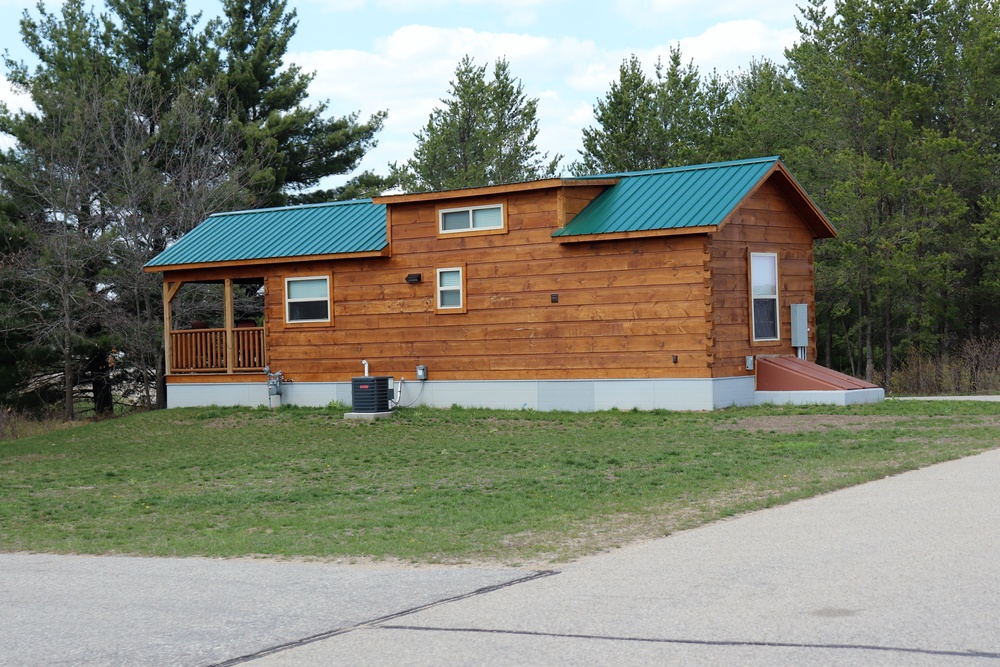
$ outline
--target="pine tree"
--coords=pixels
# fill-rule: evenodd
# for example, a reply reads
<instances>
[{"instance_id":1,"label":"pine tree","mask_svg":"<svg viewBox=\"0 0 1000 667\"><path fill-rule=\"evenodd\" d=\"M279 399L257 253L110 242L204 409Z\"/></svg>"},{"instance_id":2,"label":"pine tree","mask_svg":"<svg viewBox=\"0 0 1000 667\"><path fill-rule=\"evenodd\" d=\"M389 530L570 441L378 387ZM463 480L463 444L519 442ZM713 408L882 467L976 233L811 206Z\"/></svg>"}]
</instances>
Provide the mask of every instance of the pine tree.
<instances>
[{"instance_id":1,"label":"pine tree","mask_svg":"<svg viewBox=\"0 0 1000 667\"><path fill-rule=\"evenodd\" d=\"M825 331L842 331L865 375L890 385L899 352L942 354L965 326L961 303L972 291L965 277L976 271L973 231L983 216L978 200L993 187L981 176L997 164L996 137L980 143L987 133L966 133L960 120L966 101L975 97L987 109L997 97L996 86L983 77L970 89L967 76L978 68L972 61L959 65L967 52L983 53L983 24L997 26L996 12L975 13L989 3L867 0L842 0L828 16L819 0L812 0L798 24L802 39L788 52L790 72L794 79L795 124L803 130L788 160L840 231L840 238L823 244L817 251L819 300L831 305L820 325Z\"/></svg>"},{"instance_id":2,"label":"pine tree","mask_svg":"<svg viewBox=\"0 0 1000 667\"><path fill-rule=\"evenodd\" d=\"M656 121L654 125L654 149L658 167L670 167L705 162L711 154L710 138L712 133L708 103L708 92L704 87L697 68L693 63L683 64L680 49L675 46L670 49L669 60L666 67L659 61L656 66L656 89L654 105Z\"/></svg>"},{"instance_id":3,"label":"pine tree","mask_svg":"<svg viewBox=\"0 0 1000 667\"><path fill-rule=\"evenodd\" d=\"M578 174L609 173L646 170L661 166L654 148L656 113L655 105L656 87L646 76L637 57L633 55L620 66L618 82L613 82L605 98L595 103L594 114L598 127L583 129L583 147L580 160L573 165L572 171Z\"/></svg>"},{"instance_id":4,"label":"pine tree","mask_svg":"<svg viewBox=\"0 0 1000 667\"><path fill-rule=\"evenodd\" d=\"M720 105L719 115L711 122L714 137L712 159L722 161L783 154L789 152L798 140L797 127L790 121L792 116L790 93L794 84L784 70L773 62L765 59L751 61L747 68L730 75L726 85L727 93Z\"/></svg>"},{"instance_id":5,"label":"pine tree","mask_svg":"<svg viewBox=\"0 0 1000 667\"><path fill-rule=\"evenodd\" d=\"M439 190L490 185L537 179L555 174L560 157L549 160L547 153L541 154L535 143L538 132L537 99L526 97L521 82L513 78L506 60L500 59L495 62L492 79L487 82L485 66L477 66L467 54L459 63L449 89L450 98L441 100L443 106L434 109L423 129L416 134L417 144L413 157L403 166L392 165L395 180L405 191Z\"/></svg>"},{"instance_id":6,"label":"pine tree","mask_svg":"<svg viewBox=\"0 0 1000 667\"><path fill-rule=\"evenodd\" d=\"M359 124L357 112L341 117L326 117L327 103L310 106L305 104L313 74L304 73L297 65L284 63L289 43L297 27L295 10L287 11L286 0L223 0L224 22L214 22L211 27L222 71L220 89L228 92L235 116L234 124L239 135L245 137L248 157L261 161L254 186L267 205L286 204L290 196L315 186L325 177L351 172L374 144L385 117L384 111L376 114Z\"/></svg>"},{"instance_id":7,"label":"pine tree","mask_svg":"<svg viewBox=\"0 0 1000 667\"><path fill-rule=\"evenodd\" d=\"M633 55L620 66L618 81L612 83L608 94L594 106L594 114L597 126L583 129L581 159L571 167L576 174L625 172L672 167L703 162L712 159L716 152L715 122L724 111L728 94L728 83L716 74L704 81L693 63L683 64L680 48L672 46L667 66L657 61L654 79L647 78L638 59Z\"/></svg>"},{"instance_id":8,"label":"pine tree","mask_svg":"<svg viewBox=\"0 0 1000 667\"><path fill-rule=\"evenodd\" d=\"M191 80L208 46L206 36L196 31L200 15L189 17L184 0L105 0L113 16L105 19L106 32L112 44L119 71L148 80L159 92L158 98L173 98Z\"/></svg>"}]
</instances>

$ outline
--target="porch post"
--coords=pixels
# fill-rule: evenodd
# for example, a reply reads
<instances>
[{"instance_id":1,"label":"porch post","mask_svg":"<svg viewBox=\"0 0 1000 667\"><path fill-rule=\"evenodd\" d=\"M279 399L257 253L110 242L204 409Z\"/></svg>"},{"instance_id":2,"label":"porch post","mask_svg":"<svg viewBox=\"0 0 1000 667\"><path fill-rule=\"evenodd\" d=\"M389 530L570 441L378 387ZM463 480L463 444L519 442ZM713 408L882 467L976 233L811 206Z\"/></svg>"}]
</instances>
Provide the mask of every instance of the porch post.
<instances>
[{"instance_id":1,"label":"porch post","mask_svg":"<svg viewBox=\"0 0 1000 667\"><path fill-rule=\"evenodd\" d=\"M235 354L234 317L234 308L232 286L232 279L227 277L224 281L225 287L225 319L226 341L226 355L227 373L234 373Z\"/></svg>"},{"instance_id":2,"label":"porch post","mask_svg":"<svg viewBox=\"0 0 1000 667\"><path fill-rule=\"evenodd\" d=\"M167 279L165 272L163 286L163 309L164 333L165 374L169 375L171 372L172 348L172 301L183 284L183 281L172 282Z\"/></svg>"},{"instance_id":3,"label":"porch post","mask_svg":"<svg viewBox=\"0 0 1000 667\"><path fill-rule=\"evenodd\" d=\"M164 334L165 374L169 375L171 371L171 346L172 314L170 285L168 281L164 278L163 287L163 310Z\"/></svg>"}]
</instances>

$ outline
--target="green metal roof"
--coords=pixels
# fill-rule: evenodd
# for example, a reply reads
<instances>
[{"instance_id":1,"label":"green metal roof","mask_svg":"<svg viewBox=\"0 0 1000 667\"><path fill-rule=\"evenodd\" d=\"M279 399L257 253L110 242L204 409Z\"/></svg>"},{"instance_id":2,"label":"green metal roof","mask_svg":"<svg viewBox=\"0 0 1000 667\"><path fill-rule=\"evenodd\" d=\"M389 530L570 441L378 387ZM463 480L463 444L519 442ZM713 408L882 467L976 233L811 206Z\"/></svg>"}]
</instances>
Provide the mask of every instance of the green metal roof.
<instances>
[{"instance_id":1,"label":"green metal roof","mask_svg":"<svg viewBox=\"0 0 1000 667\"><path fill-rule=\"evenodd\" d=\"M387 246L386 217L385 205L371 203L371 199L214 214L146 264L146 268L196 264L381 251Z\"/></svg>"},{"instance_id":2,"label":"green metal roof","mask_svg":"<svg viewBox=\"0 0 1000 667\"><path fill-rule=\"evenodd\" d=\"M763 158L683 167L643 172L598 175L582 178L621 178L619 182L602 193L579 213L569 224L553 233L555 237L691 228L720 224L779 161L778 156Z\"/></svg>"}]
</instances>

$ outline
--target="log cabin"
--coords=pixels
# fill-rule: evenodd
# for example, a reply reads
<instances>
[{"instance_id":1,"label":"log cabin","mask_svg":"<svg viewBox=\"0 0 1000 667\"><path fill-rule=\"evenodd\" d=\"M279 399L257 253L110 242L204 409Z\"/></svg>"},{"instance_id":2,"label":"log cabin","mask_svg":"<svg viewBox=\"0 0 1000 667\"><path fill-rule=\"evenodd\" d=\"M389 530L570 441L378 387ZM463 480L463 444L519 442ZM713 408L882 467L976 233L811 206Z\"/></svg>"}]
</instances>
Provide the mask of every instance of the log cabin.
<instances>
[{"instance_id":1,"label":"log cabin","mask_svg":"<svg viewBox=\"0 0 1000 667\"><path fill-rule=\"evenodd\" d=\"M381 196L373 199L214 214L147 264L144 270L162 273L168 406L275 404L275 400L300 405L353 404L357 389L354 378L390 377L391 404L590 411L616 408L705 410L770 401L850 402L881 400L883 390L815 366L813 243L837 232L776 156L643 172L560 178L448 191ZM205 283L220 285L225 298L213 321L184 322L174 315L174 302L181 290ZM261 296L257 313L237 313L233 293L255 291Z\"/></svg>"}]
</instances>

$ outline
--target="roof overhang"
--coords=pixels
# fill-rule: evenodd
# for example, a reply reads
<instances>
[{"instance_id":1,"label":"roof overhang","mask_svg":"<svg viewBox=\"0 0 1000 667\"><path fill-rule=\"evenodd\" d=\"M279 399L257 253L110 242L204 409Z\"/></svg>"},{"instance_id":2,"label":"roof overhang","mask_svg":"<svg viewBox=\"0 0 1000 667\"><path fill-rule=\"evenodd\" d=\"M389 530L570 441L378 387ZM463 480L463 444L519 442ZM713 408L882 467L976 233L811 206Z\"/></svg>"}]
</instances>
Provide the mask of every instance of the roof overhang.
<instances>
[{"instance_id":1,"label":"roof overhang","mask_svg":"<svg viewBox=\"0 0 1000 667\"><path fill-rule=\"evenodd\" d=\"M574 235L572 236L560 236L554 237L556 241L562 244L633 239L664 237L713 233L720 228L716 225L635 231Z\"/></svg>"},{"instance_id":2,"label":"roof overhang","mask_svg":"<svg viewBox=\"0 0 1000 667\"><path fill-rule=\"evenodd\" d=\"M255 259L245 259L187 264L148 266L143 267L144 271L150 273L189 270L272 265L320 261L373 258L390 256L389 246L387 244L381 251L375 251L284 257L271 257Z\"/></svg>"}]
</instances>

